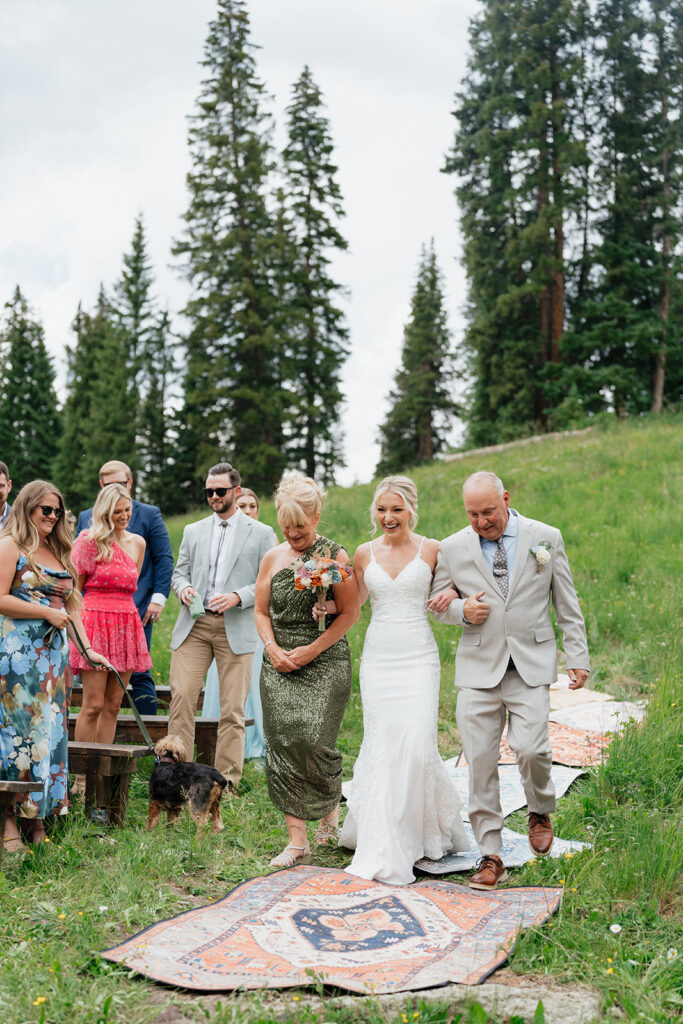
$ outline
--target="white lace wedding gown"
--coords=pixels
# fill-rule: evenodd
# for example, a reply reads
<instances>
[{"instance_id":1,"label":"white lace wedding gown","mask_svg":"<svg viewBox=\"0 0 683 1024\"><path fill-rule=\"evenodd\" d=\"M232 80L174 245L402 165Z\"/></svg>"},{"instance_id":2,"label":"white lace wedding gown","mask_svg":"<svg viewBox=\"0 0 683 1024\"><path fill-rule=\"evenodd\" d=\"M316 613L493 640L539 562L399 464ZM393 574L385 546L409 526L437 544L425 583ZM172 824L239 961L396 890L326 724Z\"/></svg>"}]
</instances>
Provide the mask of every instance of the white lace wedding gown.
<instances>
[{"instance_id":1,"label":"white lace wedding gown","mask_svg":"<svg viewBox=\"0 0 683 1024\"><path fill-rule=\"evenodd\" d=\"M360 669L360 684L363 707L364 734L360 753L355 766L349 808L340 836L340 845L356 851L347 873L392 884L407 884L414 881L413 864L423 856L436 860L452 850L467 850L470 844L463 827L460 800L436 748L440 674L439 655L427 616L426 604L431 582L431 570L418 552L394 580L377 562L370 544L371 560L365 571L365 581L372 604L372 616L365 640Z\"/></svg>"}]
</instances>

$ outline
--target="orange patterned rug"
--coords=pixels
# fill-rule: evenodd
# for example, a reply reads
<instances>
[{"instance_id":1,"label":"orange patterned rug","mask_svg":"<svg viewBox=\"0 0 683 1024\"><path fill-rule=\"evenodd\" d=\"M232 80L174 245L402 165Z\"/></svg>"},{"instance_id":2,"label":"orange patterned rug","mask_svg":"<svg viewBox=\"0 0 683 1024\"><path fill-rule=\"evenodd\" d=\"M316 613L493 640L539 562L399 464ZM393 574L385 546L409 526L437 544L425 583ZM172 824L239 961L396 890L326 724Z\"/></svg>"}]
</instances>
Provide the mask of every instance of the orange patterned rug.
<instances>
[{"instance_id":1,"label":"orange patterned rug","mask_svg":"<svg viewBox=\"0 0 683 1024\"><path fill-rule=\"evenodd\" d=\"M591 732L550 721L548 726L553 762L574 767L585 767L599 765L602 761L612 736ZM500 748L499 764L516 764L516 756L507 744L507 725L504 730ZM457 760L458 766L466 765L467 761L463 752Z\"/></svg>"},{"instance_id":2,"label":"orange patterned rug","mask_svg":"<svg viewBox=\"0 0 683 1024\"><path fill-rule=\"evenodd\" d=\"M320 979L327 985L365 994L418 990L454 982L472 985L482 981L508 958L520 929L541 925L558 909L562 889L537 887L511 888L479 893L456 883L428 880L401 887L369 882L339 870L302 866L247 880L220 901L158 923L103 953L103 957L155 980L184 988L206 992L315 985Z\"/></svg>"}]
</instances>

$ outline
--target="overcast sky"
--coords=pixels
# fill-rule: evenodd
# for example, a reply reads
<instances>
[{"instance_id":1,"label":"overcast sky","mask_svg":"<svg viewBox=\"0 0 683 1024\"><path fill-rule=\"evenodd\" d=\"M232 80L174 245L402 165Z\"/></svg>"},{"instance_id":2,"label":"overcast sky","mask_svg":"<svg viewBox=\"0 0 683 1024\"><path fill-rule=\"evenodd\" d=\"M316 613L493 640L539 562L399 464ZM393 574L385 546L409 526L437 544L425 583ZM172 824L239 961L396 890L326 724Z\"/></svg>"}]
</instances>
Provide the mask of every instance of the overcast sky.
<instances>
[{"instance_id":1,"label":"overcast sky","mask_svg":"<svg viewBox=\"0 0 683 1024\"><path fill-rule=\"evenodd\" d=\"M79 302L91 309L101 282L108 288L120 274L122 254L129 249L136 214L143 213L161 303L177 312L187 299L186 286L173 264L169 248L182 231L181 216L187 205L187 120L198 94L204 38L216 8L214 0L0 0L0 302L6 303L18 283L43 324L63 387L65 345L72 341L70 326ZM343 421L348 467L339 478L346 483L371 479L377 459L376 433L396 368L421 246L433 238L445 278L451 325L457 343L461 336L465 287L452 178L439 173L454 132L453 98L465 71L468 22L479 6L476 0L250 0L252 41L261 47L257 67L273 99L277 145L284 140L284 113L293 83L307 63L325 96L347 215L341 227L350 249L335 262L336 277L350 290L346 305L352 352L343 374L348 398ZM248 466L239 467L248 482Z\"/></svg>"}]
</instances>

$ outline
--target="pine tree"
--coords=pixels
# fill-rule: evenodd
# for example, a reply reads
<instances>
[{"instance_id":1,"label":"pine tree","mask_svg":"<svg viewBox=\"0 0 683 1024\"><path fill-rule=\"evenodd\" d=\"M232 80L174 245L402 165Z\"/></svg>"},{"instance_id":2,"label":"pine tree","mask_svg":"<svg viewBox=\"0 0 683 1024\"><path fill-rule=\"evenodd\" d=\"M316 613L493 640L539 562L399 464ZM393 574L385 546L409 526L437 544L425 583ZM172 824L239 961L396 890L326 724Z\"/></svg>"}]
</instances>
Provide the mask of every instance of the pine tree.
<instances>
[{"instance_id":1,"label":"pine tree","mask_svg":"<svg viewBox=\"0 0 683 1024\"><path fill-rule=\"evenodd\" d=\"M184 383L182 456L189 477L182 482L188 494L196 492L210 463L226 457L235 463L257 490L268 491L284 469L280 343L273 326L275 313L270 262L274 245L274 226L267 202L268 177L273 163L270 116L264 111L265 90L257 75L246 5L242 0L218 0L217 14L209 29L203 64L207 70L189 132L192 166L188 179L190 201L185 215L186 231L173 250L183 260L193 295L184 312L192 325L185 341L187 357Z\"/></svg>"},{"instance_id":2,"label":"pine tree","mask_svg":"<svg viewBox=\"0 0 683 1024\"><path fill-rule=\"evenodd\" d=\"M310 476L319 476L326 484L333 481L335 467L342 464L342 436L339 427L343 397L340 372L347 354L348 331L344 325L344 316L334 299L342 290L329 273L333 254L348 248L336 225L344 214L340 189L336 179L337 169L333 162L333 146L321 92L307 66L292 89L292 100L288 108L288 143L282 154L294 240L291 274L290 319L288 341L287 380L293 390L293 401L288 421L288 450L290 464L298 465Z\"/></svg>"},{"instance_id":3,"label":"pine tree","mask_svg":"<svg viewBox=\"0 0 683 1024\"><path fill-rule=\"evenodd\" d=\"M444 170L459 176L456 191L461 211L469 289L467 345L473 379L472 404L468 419L469 438L476 443L488 443L546 427L548 414L541 377L544 366L558 363L566 315L567 267L566 236L580 218L585 145L572 112L577 81L581 81L582 35L586 31L585 6L562 0L490 0L470 26L471 58L455 114L459 123L454 146Z\"/></svg>"},{"instance_id":4,"label":"pine tree","mask_svg":"<svg viewBox=\"0 0 683 1024\"><path fill-rule=\"evenodd\" d=\"M132 382L127 361L127 340L120 328L105 293L101 287L95 311L90 315L79 308L72 327L76 337L76 346L67 349L67 394L63 414L64 427L56 469L57 481L76 511L91 505L96 494L99 468L106 460L117 458L134 467L136 463L135 415L137 398Z\"/></svg>"},{"instance_id":5,"label":"pine tree","mask_svg":"<svg viewBox=\"0 0 683 1024\"><path fill-rule=\"evenodd\" d=\"M378 475L401 471L407 467L430 462L444 446L448 427L456 406L452 398L453 362L441 274L438 267L433 242L428 249L422 248L416 286L412 297L410 318L405 327L401 361L390 396L391 408L380 430L381 454L377 469Z\"/></svg>"},{"instance_id":6,"label":"pine tree","mask_svg":"<svg viewBox=\"0 0 683 1024\"><path fill-rule=\"evenodd\" d=\"M45 346L43 326L36 319L18 285L11 301L6 304L5 321L0 330L0 459L7 464L11 472L15 491L32 479L53 479L61 423L55 387L55 373L52 360Z\"/></svg>"},{"instance_id":7,"label":"pine tree","mask_svg":"<svg viewBox=\"0 0 683 1024\"><path fill-rule=\"evenodd\" d=\"M177 427L171 401L174 396L175 373L174 354L168 313L162 313L146 341L144 365L145 369L144 392L140 411L137 443L142 481L142 493L146 501L159 506L167 515L185 511L186 503L178 486L178 468L176 452Z\"/></svg>"},{"instance_id":8,"label":"pine tree","mask_svg":"<svg viewBox=\"0 0 683 1024\"><path fill-rule=\"evenodd\" d=\"M173 407L176 381L174 356L175 344L171 341L170 320L168 311L160 311L153 292L154 279L143 221L140 215L136 220L130 251L123 258L123 271L114 288L113 311L117 326L125 342L129 382L128 397L135 405L136 457L132 467L136 472L137 494L167 511L181 511L184 507L177 485L169 483L175 476L174 460L176 443L175 415Z\"/></svg>"},{"instance_id":9,"label":"pine tree","mask_svg":"<svg viewBox=\"0 0 683 1024\"><path fill-rule=\"evenodd\" d=\"M680 10L669 0L652 0L636 7L624 0L602 0L598 7L597 19L601 88L600 122L601 146L597 149L596 172L603 203L595 226L600 239L593 251L593 284L583 308L572 352L589 371L595 386L620 416L652 409L660 412L667 397L667 361L670 356L675 371L668 382L673 400L680 395L680 334L670 320L671 299L680 278L681 211L673 199L681 167L681 105L682 101Z\"/></svg>"}]
</instances>

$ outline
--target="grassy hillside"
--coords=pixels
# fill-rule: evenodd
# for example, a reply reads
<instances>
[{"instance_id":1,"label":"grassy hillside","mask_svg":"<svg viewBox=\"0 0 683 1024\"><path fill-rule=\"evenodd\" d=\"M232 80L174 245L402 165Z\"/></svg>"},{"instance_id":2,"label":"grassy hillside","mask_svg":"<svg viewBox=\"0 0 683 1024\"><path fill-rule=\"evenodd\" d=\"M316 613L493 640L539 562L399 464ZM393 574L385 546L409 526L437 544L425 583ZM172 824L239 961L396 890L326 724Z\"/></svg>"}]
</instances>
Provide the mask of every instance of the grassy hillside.
<instances>
[{"instance_id":1,"label":"grassy hillside","mask_svg":"<svg viewBox=\"0 0 683 1024\"><path fill-rule=\"evenodd\" d=\"M639 422L418 470L422 530L440 538L465 524L459 486L473 469L493 469L505 482L519 511L562 528L588 626L593 665L591 684L622 697L649 696L649 721L612 742L607 764L583 777L561 802L555 821L560 836L593 842L593 849L559 861L541 861L512 872L511 884L562 884L566 890L561 911L547 926L526 932L509 961L513 972L555 985L581 981L601 991L605 1020L612 1020L613 1007L625 1020L661 1022L679 1020L683 997L683 927L681 921L683 750L679 600L682 419L673 417ZM248 764L239 799L224 806L225 832L198 840L185 814L173 834L144 832L148 766L134 781L127 828L99 834L83 817L79 804L53 832L50 843L26 855L5 856L0 875L0 918L3 932L0 1021L83 1024L207 1021L217 1024L273 1020L269 995L251 997L241 1010L232 996L208 1001L145 982L97 959L96 953L154 921L221 897L241 880L268 871L268 860L286 841L281 819L268 802L263 775ZM331 491L321 530L353 549L368 536L367 509L374 488L370 485ZM298 1012L291 992L292 1020L405 1024L405 1020L451 1024L444 1010L419 1005L389 1018L367 1004L350 1014L328 1005L325 1014ZM458 749L452 681L455 630L443 627L436 631L443 662L440 744L444 756ZM346 713L340 742L349 772L362 738L357 685ZM154 661L163 682L168 674L168 640L178 604L172 597L155 634ZM350 639L356 673L368 614L366 608ZM317 863L343 867L349 857L337 849L315 853ZM176 551L185 521L170 523ZM265 520L275 525L272 506L264 505ZM507 824L524 828L519 813ZM476 1012L467 1021L487 1019Z\"/></svg>"},{"instance_id":2,"label":"grassy hillside","mask_svg":"<svg viewBox=\"0 0 683 1024\"><path fill-rule=\"evenodd\" d=\"M673 417L658 421L649 419L555 440L550 439L497 454L474 456L415 470L413 476L419 488L419 532L440 539L467 525L461 494L462 483L469 473L482 469L497 472L510 492L512 505L526 515L561 528L588 629L592 666L590 685L626 698L646 691L658 674L661 654L670 647L672 625L680 621L677 587L681 568L680 539L682 498L683 418ZM368 509L374 492L374 484L330 489L319 531L344 544L350 554L369 537ZM450 627L434 625L442 662L441 743L443 754L459 751L454 715L453 664L458 632ZM173 594L155 631L153 657L159 681L168 682L170 632L179 607ZM347 711L343 735L344 749L355 759L359 742L360 703L357 685ZM349 636L356 684L364 634L369 620L369 601ZM187 517L173 519L168 523L175 554L186 523L208 514L202 507ZM273 503L262 503L262 519L277 529Z\"/></svg>"}]
</instances>

